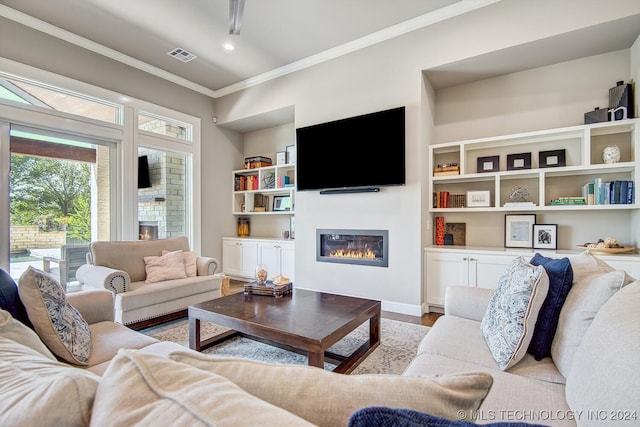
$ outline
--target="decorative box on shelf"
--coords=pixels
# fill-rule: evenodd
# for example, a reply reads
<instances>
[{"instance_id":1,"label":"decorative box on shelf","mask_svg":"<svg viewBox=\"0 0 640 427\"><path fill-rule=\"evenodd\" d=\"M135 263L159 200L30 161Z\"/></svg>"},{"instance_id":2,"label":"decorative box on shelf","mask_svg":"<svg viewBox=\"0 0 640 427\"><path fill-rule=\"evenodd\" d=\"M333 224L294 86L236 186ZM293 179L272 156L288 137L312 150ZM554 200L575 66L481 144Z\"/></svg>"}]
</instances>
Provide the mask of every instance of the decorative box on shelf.
<instances>
[{"instance_id":1,"label":"decorative box on shelf","mask_svg":"<svg viewBox=\"0 0 640 427\"><path fill-rule=\"evenodd\" d=\"M279 298L284 296L292 292L292 282L285 283L276 285L271 281L267 281L265 285L260 285L255 281L244 284L244 294L251 294L273 296Z\"/></svg>"}]
</instances>

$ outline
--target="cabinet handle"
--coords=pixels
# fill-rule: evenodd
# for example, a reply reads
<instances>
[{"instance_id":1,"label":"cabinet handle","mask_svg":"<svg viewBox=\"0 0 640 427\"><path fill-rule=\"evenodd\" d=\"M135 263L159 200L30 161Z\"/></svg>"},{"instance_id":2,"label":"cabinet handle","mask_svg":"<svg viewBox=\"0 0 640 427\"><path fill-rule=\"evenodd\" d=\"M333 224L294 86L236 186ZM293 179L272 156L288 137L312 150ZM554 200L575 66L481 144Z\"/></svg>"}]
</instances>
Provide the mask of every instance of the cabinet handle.
<instances>
[{"instance_id":1,"label":"cabinet handle","mask_svg":"<svg viewBox=\"0 0 640 427\"><path fill-rule=\"evenodd\" d=\"M469 261L477 262L479 260L474 258L469 258Z\"/></svg>"},{"instance_id":2,"label":"cabinet handle","mask_svg":"<svg viewBox=\"0 0 640 427\"><path fill-rule=\"evenodd\" d=\"M463 257L462 259L463 261L467 261L470 259L466 257Z\"/></svg>"}]
</instances>

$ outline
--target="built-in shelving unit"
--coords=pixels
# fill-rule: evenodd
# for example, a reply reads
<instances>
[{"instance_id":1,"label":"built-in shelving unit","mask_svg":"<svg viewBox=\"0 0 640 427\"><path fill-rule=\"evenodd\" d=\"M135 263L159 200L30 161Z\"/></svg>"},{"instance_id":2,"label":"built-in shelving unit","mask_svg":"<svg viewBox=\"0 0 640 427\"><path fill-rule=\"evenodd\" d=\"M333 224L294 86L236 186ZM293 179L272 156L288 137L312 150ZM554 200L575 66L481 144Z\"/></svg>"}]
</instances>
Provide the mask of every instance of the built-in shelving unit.
<instances>
[{"instance_id":1,"label":"built-in shelving unit","mask_svg":"<svg viewBox=\"0 0 640 427\"><path fill-rule=\"evenodd\" d=\"M640 207L636 198L632 199L632 203L571 205L552 205L551 201L563 197L581 197L583 186L599 178L604 182L631 181L635 184L640 182L640 170L637 166L640 122L639 118L619 121L577 126L470 140L434 144L429 147L430 163L433 167L442 164L458 164L459 174L430 177L429 184L430 193L434 194L434 200L430 205L429 212L470 212L563 210L636 209ZM489 191L489 206L473 207L438 207L435 201L435 195L441 192L466 195L468 191ZM513 189L524 186L529 192L529 200L535 206L505 206ZM539 153L553 151L562 151L565 160L559 166L550 167L539 162ZM508 167L508 155L530 154L530 168L513 169ZM499 167L497 171L478 172L478 159L499 156ZM604 148L615 144L620 150L620 160L615 163L605 163L602 155Z\"/></svg>"},{"instance_id":2,"label":"built-in shelving unit","mask_svg":"<svg viewBox=\"0 0 640 427\"><path fill-rule=\"evenodd\" d=\"M295 185L295 164L286 164L249 169L233 170L234 189L233 194L233 214L238 215L294 215Z\"/></svg>"}]
</instances>

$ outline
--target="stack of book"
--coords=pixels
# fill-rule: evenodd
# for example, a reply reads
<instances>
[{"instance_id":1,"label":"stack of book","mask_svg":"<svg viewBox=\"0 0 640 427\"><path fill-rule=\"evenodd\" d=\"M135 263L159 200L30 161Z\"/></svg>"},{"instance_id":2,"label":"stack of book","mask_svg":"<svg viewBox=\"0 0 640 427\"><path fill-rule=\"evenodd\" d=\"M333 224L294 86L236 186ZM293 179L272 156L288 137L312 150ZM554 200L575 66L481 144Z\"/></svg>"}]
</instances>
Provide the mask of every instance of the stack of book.
<instances>
[{"instance_id":1,"label":"stack of book","mask_svg":"<svg viewBox=\"0 0 640 427\"><path fill-rule=\"evenodd\" d=\"M620 204L634 204L634 181L628 180L616 180L609 182L603 182L601 178L595 178L594 180L585 184L582 189L582 195L587 205Z\"/></svg>"},{"instance_id":2,"label":"stack of book","mask_svg":"<svg viewBox=\"0 0 640 427\"><path fill-rule=\"evenodd\" d=\"M240 176L236 176L234 185L235 191L239 191L258 190L259 186L258 176L256 175L246 176L242 175Z\"/></svg>"},{"instance_id":3,"label":"stack of book","mask_svg":"<svg viewBox=\"0 0 640 427\"><path fill-rule=\"evenodd\" d=\"M460 175L459 165L456 163L444 163L442 164L438 164L434 169L434 176Z\"/></svg>"},{"instance_id":4,"label":"stack of book","mask_svg":"<svg viewBox=\"0 0 640 427\"><path fill-rule=\"evenodd\" d=\"M462 208L466 207L466 194L451 194L447 191L443 191L439 192L433 192L433 208Z\"/></svg>"},{"instance_id":5,"label":"stack of book","mask_svg":"<svg viewBox=\"0 0 640 427\"><path fill-rule=\"evenodd\" d=\"M581 196L572 197L574 196L566 196L564 197L558 197L557 199L551 200L550 204L553 205L586 205L585 198Z\"/></svg>"},{"instance_id":6,"label":"stack of book","mask_svg":"<svg viewBox=\"0 0 640 427\"><path fill-rule=\"evenodd\" d=\"M250 169L269 166L272 166L272 159L267 157L261 156L253 156L245 158L244 163L244 169Z\"/></svg>"}]
</instances>

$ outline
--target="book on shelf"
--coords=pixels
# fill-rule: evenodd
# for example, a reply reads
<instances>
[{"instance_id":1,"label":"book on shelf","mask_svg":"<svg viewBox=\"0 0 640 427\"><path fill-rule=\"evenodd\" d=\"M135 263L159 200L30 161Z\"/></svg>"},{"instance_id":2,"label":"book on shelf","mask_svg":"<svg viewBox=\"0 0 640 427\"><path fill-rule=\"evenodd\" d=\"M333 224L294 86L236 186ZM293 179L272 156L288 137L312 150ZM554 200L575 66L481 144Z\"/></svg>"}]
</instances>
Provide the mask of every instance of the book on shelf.
<instances>
[{"instance_id":1,"label":"book on shelf","mask_svg":"<svg viewBox=\"0 0 640 427\"><path fill-rule=\"evenodd\" d=\"M634 191L634 181L630 180L616 180L609 182L602 181L602 178L595 178L594 180L584 184L582 188L582 195L587 205L627 204L633 204L635 196Z\"/></svg>"},{"instance_id":2,"label":"book on shelf","mask_svg":"<svg viewBox=\"0 0 640 427\"><path fill-rule=\"evenodd\" d=\"M447 176L458 175L460 174L459 170L455 170L453 171L434 171L434 176Z\"/></svg>"},{"instance_id":3,"label":"book on shelf","mask_svg":"<svg viewBox=\"0 0 640 427\"><path fill-rule=\"evenodd\" d=\"M550 204L553 205L585 205L586 203L585 198L581 196L562 196L557 198L558 199L551 200Z\"/></svg>"},{"instance_id":4,"label":"book on shelf","mask_svg":"<svg viewBox=\"0 0 640 427\"><path fill-rule=\"evenodd\" d=\"M459 175L460 173L460 169L458 163L446 163L444 164L438 164L434 169L434 176L438 176Z\"/></svg>"},{"instance_id":5,"label":"book on shelf","mask_svg":"<svg viewBox=\"0 0 640 427\"><path fill-rule=\"evenodd\" d=\"M466 194L451 194L447 191L442 191L438 192L433 192L433 208L462 208L466 207Z\"/></svg>"}]
</instances>

